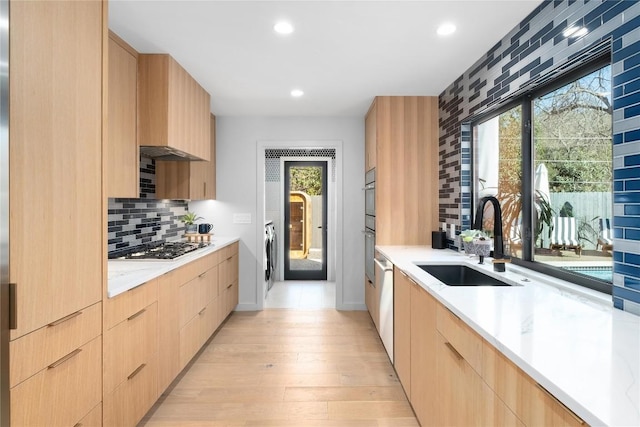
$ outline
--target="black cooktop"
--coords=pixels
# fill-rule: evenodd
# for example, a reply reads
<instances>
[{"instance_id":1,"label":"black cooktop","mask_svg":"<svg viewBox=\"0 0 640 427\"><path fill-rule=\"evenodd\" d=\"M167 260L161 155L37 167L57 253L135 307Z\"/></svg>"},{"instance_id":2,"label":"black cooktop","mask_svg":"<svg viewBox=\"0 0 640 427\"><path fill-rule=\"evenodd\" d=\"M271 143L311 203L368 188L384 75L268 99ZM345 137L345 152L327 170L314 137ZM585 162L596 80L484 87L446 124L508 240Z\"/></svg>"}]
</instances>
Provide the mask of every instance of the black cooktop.
<instances>
[{"instance_id":1,"label":"black cooktop","mask_svg":"<svg viewBox=\"0 0 640 427\"><path fill-rule=\"evenodd\" d=\"M156 242L143 245L121 252L110 254L108 259L117 260L172 260L209 245L210 243L206 242L198 243L174 242Z\"/></svg>"}]
</instances>

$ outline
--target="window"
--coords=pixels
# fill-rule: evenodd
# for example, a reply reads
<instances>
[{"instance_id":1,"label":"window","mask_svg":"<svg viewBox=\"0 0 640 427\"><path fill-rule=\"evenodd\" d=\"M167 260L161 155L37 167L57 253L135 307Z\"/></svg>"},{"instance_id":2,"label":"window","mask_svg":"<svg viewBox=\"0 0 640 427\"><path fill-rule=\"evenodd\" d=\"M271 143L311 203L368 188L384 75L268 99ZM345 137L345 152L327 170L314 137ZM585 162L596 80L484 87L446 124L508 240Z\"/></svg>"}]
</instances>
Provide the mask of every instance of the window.
<instances>
[{"instance_id":1,"label":"window","mask_svg":"<svg viewBox=\"0 0 640 427\"><path fill-rule=\"evenodd\" d=\"M517 263L603 291L609 291L612 280L612 139L611 66L600 63L524 97L491 116L473 123L474 157L474 193L476 204L482 196L494 196L500 201L503 217L502 231L506 255L511 255ZM492 231L491 219L482 226L488 232Z\"/></svg>"}]
</instances>

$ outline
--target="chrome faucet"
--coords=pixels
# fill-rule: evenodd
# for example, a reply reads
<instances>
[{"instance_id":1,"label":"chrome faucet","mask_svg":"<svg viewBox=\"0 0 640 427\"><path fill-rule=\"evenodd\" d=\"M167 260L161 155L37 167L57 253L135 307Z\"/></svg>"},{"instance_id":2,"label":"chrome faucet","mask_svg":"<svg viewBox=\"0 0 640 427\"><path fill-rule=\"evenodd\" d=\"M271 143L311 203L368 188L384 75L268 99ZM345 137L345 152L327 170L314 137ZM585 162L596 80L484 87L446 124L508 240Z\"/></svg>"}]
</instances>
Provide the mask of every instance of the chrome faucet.
<instances>
[{"instance_id":1,"label":"chrome faucet","mask_svg":"<svg viewBox=\"0 0 640 427\"><path fill-rule=\"evenodd\" d=\"M484 208L487 202L491 202L494 209L494 228L493 237L494 241L493 268L496 272L505 272L505 262L507 262L504 256L503 238L502 231L502 214L500 204L497 198L490 196L481 198L477 209L473 228L482 231Z\"/></svg>"}]
</instances>

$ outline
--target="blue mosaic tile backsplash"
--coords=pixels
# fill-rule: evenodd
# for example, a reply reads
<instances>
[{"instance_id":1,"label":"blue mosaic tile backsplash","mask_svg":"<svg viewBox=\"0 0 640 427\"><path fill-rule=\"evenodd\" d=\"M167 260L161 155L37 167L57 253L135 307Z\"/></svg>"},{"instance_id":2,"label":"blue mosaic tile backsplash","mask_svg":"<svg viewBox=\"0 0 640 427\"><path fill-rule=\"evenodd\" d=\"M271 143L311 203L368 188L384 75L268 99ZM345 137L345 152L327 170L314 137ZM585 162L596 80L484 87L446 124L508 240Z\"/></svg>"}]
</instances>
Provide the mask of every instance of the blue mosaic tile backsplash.
<instances>
[{"instance_id":1,"label":"blue mosaic tile backsplash","mask_svg":"<svg viewBox=\"0 0 640 427\"><path fill-rule=\"evenodd\" d=\"M579 66L585 61L603 52L612 52L613 93L614 219L614 257L613 306L640 315L640 1L555 0L543 2L527 17L445 90L439 97L440 117L440 222L456 223L458 230L471 227L471 130L465 123L469 118L503 104L509 100ZM575 26L584 26L588 31L586 35L573 38L563 36L563 30Z\"/></svg>"},{"instance_id":2,"label":"blue mosaic tile backsplash","mask_svg":"<svg viewBox=\"0 0 640 427\"><path fill-rule=\"evenodd\" d=\"M108 198L108 251L110 255L147 243L159 241L170 241L182 239L186 227L178 219L188 211L188 202L181 200L155 200L155 163L151 158L141 157L140 168L140 198L136 199L120 198Z\"/></svg>"}]
</instances>

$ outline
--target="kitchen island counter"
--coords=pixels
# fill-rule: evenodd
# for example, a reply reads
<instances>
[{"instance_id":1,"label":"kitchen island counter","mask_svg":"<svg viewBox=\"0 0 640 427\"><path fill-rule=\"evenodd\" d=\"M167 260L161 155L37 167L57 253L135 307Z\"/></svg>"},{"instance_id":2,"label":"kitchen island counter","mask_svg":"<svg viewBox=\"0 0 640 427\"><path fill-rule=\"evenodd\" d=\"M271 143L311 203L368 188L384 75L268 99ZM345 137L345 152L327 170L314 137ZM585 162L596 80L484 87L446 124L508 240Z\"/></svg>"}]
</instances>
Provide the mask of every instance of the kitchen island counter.
<instances>
[{"instance_id":1,"label":"kitchen island counter","mask_svg":"<svg viewBox=\"0 0 640 427\"><path fill-rule=\"evenodd\" d=\"M215 252L240 240L238 237L220 237L216 236L211 239L211 245L197 250L180 257L175 260L108 260L108 289L107 294L109 298L112 298L166 273L204 256Z\"/></svg>"},{"instance_id":2,"label":"kitchen island counter","mask_svg":"<svg viewBox=\"0 0 640 427\"><path fill-rule=\"evenodd\" d=\"M408 246L376 246L377 250L456 315L521 369L556 397L590 425L640 426L640 317L614 308L610 296L522 268L508 263L506 273L493 273L490 257L485 260L485 265L478 265L478 259L450 250L435 250L428 247ZM415 264L465 264L481 270L491 276L507 281L516 286L446 286Z\"/></svg>"}]
</instances>

